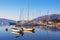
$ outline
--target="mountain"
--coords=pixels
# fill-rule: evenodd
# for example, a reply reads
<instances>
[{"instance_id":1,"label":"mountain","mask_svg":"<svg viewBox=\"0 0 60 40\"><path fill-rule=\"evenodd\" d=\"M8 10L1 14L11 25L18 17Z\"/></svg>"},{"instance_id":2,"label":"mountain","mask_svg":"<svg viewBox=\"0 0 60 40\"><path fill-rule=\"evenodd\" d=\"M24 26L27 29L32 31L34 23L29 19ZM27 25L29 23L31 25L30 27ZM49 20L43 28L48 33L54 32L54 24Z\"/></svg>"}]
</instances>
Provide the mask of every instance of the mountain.
<instances>
[{"instance_id":1,"label":"mountain","mask_svg":"<svg viewBox=\"0 0 60 40\"><path fill-rule=\"evenodd\" d=\"M0 24L1 26L3 22L3 25L9 25L9 23L15 23L17 21L8 19L2 18L0 18Z\"/></svg>"},{"instance_id":2,"label":"mountain","mask_svg":"<svg viewBox=\"0 0 60 40\"><path fill-rule=\"evenodd\" d=\"M36 18L31 21L37 21L38 22L44 20L51 20L58 19L59 21L60 17L60 14L50 14L52 15L47 15Z\"/></svg>"}]
</instances>

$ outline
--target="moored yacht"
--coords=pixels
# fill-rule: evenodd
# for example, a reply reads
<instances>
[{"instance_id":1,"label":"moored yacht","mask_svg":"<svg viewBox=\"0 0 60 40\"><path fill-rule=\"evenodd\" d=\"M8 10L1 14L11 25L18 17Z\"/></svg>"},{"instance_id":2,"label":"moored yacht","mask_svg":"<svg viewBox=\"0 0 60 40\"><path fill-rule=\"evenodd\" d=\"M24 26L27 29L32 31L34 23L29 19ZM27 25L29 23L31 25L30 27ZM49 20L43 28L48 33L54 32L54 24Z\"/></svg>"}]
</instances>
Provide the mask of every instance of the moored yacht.
<instances>
[{"instance_id":1,"label":"moored yacht","mask_svg":"<svg viewBox=\"0 0 60 40\"><path fill-rule=\"evenodd\" d=\"M11 30L15 32L24 31L34 31L36 29L34 28L26 28L22 27L24 28L11 28Z\"/></svg>"}]
</instances>

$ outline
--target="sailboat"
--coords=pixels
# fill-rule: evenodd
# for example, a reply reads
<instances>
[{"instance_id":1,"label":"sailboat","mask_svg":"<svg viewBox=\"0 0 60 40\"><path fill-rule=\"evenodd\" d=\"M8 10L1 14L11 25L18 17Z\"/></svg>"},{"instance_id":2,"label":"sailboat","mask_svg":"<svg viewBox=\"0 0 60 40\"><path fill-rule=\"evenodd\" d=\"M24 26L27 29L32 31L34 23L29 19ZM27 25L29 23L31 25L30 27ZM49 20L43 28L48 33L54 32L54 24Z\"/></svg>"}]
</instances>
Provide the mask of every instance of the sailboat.
<instances>
[{"instance_id":1,"label":"sailboat","mask_svg":"<svg viewBox=\"0 0 60 40\"><path fill-rule=\"evenodd\" d=\"M17 23L18 26L21 26L19 29L18 28L12 28L12 31L19 32L20 30L22 30L22 31L34 31L36 29L34 28L33 27L31 28L31 27L23 27L21 22L20 22ZM29 23L29 0L28 0L28 18L27 18L27 21ZM21 18L21 15L20 15L20 18ZM23 10L22 11L23 12ZM21 28L21 29L20 29Z\"/></svg>"},{"instance_id":2,"label":"sailboat","mask_svg":"<svg viewBox=\"0 0 60 40\"><path fill-rule=\"evenodd\" d=\"M20 10L20 14L19 21L16 22L16 26L19 27L21 27L23 23L22 20L23 8Z\"/></svg>"},{"instance_id":3,"label":"sailboat","mask_svg":"<svg viewBox=\"0 0 60 40\"><path fill-rule=\"evenodd\" d=\"M49 15L48 17L46 26L49 27L55 27L55 26L52 21L49 21L50 17ZM49 11L49 9L47 13L48 15Z\"/></svg>"}]
</instances>

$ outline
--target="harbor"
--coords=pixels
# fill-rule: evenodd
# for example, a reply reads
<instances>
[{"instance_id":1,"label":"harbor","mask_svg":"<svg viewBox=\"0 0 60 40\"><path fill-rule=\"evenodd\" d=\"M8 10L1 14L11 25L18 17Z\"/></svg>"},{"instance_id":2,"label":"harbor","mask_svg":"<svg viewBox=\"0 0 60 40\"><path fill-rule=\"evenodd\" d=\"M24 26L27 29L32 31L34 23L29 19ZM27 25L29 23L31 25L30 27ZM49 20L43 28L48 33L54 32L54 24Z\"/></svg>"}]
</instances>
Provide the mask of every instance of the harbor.
<instances>
[{"instance_id":1,"label":"harbor","mask_svg":"<svg viewBox=\"0 0 60 40\"><path fill-rule=\"evenodd\" d=\"M0 0L0 40L60 40L60 0Z\"/></svg>"}]
</instances>

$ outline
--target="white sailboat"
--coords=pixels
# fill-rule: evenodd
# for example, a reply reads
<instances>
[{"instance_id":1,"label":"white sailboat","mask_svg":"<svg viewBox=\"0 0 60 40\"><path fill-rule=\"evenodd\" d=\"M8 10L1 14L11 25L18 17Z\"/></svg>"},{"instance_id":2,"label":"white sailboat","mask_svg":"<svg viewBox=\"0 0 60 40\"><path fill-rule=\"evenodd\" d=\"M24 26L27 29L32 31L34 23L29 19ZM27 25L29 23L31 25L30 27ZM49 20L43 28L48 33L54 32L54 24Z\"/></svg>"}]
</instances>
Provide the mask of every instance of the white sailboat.
<instances>
[{"instance_id":1,"label":"white sailboat","mask_svg":"<svg viewBox=\"0 0 60 40\"><path fill-rule=\"evenodd\" d=\"M50 17L49 15L48 17L46 26L49 27L55 27L55 25L53 25L53 22L48 20L50 19ZM48 15L49 11L49 9L47 13Z\"/></svg>"},{"instance_id":2,"label":"white sailboat","mask_svg":"<svg viewBox=\"0 0 60 40\"><path fill-rule=\"evenodd\" d=\"M16 26L17 26L21 27L24 22L22 21L23 19L22 15L23 13L23 9L24 11L23 7L20 11L20 14L19 21L16 22Z\"/></svg>"},{"instance_id":3,"label":"white sailboat","mask_svg":"<svg viewBox=\"0 0 60 40\"><path fill-rule=\"evenodd\" d=\"M19 28L13 28L10 30L17 32L21 31L19 30L26 31L34 31L36 29L32 27L33 28L30 27L26 28L28 27L24 27L23 28L22 23L18 25L22 26L18 29ZM29 22L29 0L28 1L28 15L27 22ZM23 12L23 8L22 10L20 13L20 20L22 16L21 15L22 11Z\"/></svg>"}]
</instances>

